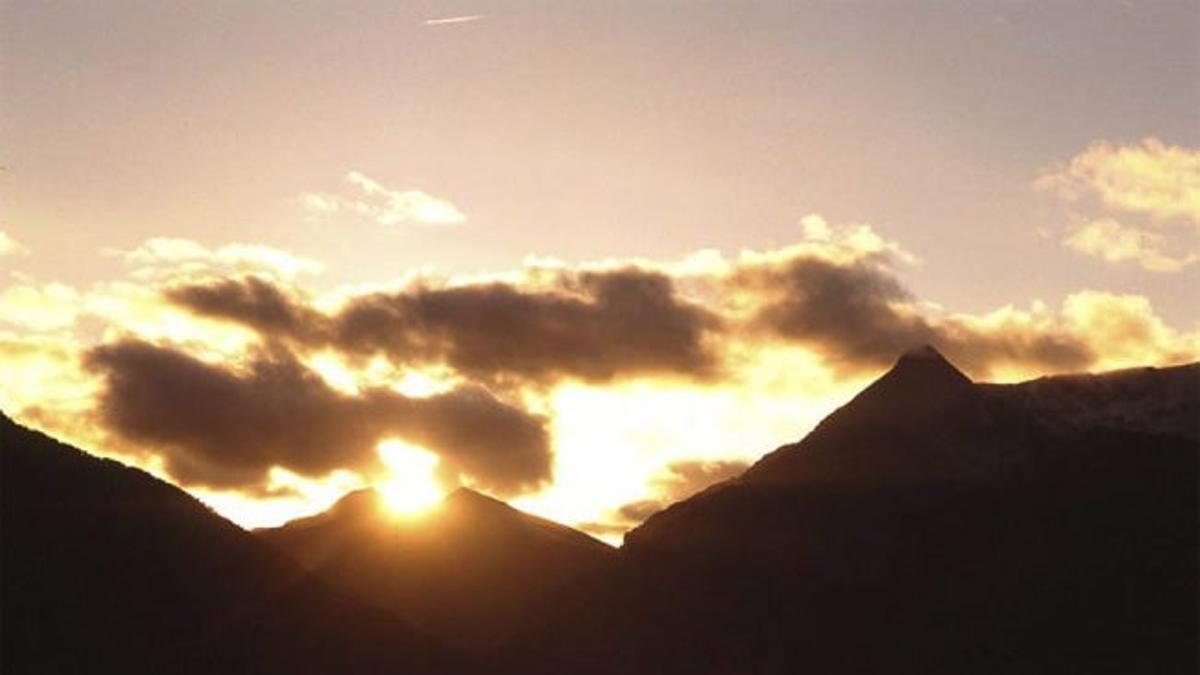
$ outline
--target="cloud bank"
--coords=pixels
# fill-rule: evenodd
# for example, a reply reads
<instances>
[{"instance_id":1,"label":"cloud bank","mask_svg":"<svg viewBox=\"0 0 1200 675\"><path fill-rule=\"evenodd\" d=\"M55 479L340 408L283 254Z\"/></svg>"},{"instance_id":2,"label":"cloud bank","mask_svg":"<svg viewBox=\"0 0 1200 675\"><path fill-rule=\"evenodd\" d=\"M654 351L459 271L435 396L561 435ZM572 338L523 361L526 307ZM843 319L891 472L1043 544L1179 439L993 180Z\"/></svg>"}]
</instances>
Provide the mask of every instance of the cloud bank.
<instances>
[{"instance_id":1,"label":"cloud bank","mask_svg":"<svg viewBox=\"0 0 1200 675\"><path fill-rule=\"evenodd\" d=\"M668 276L656 272L628 268L559 275L550 288L525 287L515 283L493 282L459 286L419 284L395 293L369 293L354 297L333 314L322 314L294 293L260 279L249 278L171 289L167 296L181 306L207 317L227 319L252 327L268 339L287 339L306 347L330 347L352 356L382 355L398 365L445 364L469 379L496 382L510 380L545 382L566 376L592 381L607 381L619 376L652 374L689 376L701 379L714 375L717 359L706 339L721 328L717 314L680 298Z\"/></svg>"},{"instance_id":2,"label":"cloud bank","mask_svg":"<svg viewBox=\"0 0 1200 675\"><path fill-rule=\"evenodd\" d=\"M120 255L129 265L128 278L84 288L20 277L0 294L0 405L86 447L102 448L238 509L280 495L280 486L331 501L338 491L388 478L376 446L394 437L436 453L442 484L466 483L532 505L548 505L542 514L620 531L673 497L719 479L751 459L750 453L790 441L912 345L930 342L977 379L1017 380L1040 374L1192 361L1200 358L1200 334L1169 327L1143 296L1083 289L1052 306L1039 301L978 314L951 313L912 295L900 278L915 256L866 225L834 226L815 215L804 219L797 243L766 251L702 251L678 260L626 259L574 264L538 259L505 274L443 278L419 272L390 285L313 290L311 270L298 256L244 245L211 248L176 240L152 240ZM581 507L570 496L586 495L595 502Z\"/></svg>"},{"instance_id":3,"label":"cloud bank","mask_svg":"<svg viewBox=\"0 0 1200 675\"><path fill-rule=\"evenodd\" d=\"M392 435L423 446L438 455L448 480L456 484L460 475L496 493L508 495L534 488L550 478L550 452L543 420L502 402L480 387L466 386L435 396L414 399L385 388L368 389L355 396L342 395L285 351L257 352L241 370L210 364L177 350L130 339L97 347L85 354L85 366L100 375L105 383L97 405L98 422L128 441L160 450L170 474L187 483L216 487L251 487L266 481L271 468L279 465L302 475L319 476L345 467L370 473L378 469L377 443Z\"/></svg>"}]
</instances>

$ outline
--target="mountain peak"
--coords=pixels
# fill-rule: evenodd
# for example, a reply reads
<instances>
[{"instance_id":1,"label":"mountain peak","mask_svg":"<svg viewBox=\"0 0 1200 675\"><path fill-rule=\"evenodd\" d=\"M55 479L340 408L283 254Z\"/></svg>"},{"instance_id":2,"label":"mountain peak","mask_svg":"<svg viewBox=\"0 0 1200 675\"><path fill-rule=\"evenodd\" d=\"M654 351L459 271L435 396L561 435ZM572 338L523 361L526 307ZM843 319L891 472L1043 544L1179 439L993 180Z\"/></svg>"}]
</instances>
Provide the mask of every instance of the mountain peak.
<instances>
[{"instance_id":1,"label":"mountain peak","mask_svg":"<svg viewBox=\"0 0 1200 675\"><path fill-rule=\"evenodd\" d=\"M920 386L940 384L954 387L971 384L971 380L942 355L939 351L927 343L908 350L901 355L893 366L876 384L891 380L898 380L908 385Z\"/></svg>"},{"instance_id":2,"label":"mountain peak","mask_svg":"<svg viewBox=\"0 0 1200 675\"><path fill-rule=\"evenodd\" d=\"M899 360L910 359L921 360L926 359L939 360L945 360L944 356L934 347L927 343L909 349L900 355Z\"/></svg>"},{"instance_id":3,"label":"mountain peak","mask_svg":"<svg viewBox=\"0 0 1200 675\"><path fill-rule=\"evenodd\" d=\"M328 512L343 515L371 513L380 507L382 497L378 491L372 488L364 488L346 493L330 508Z\"/></svg>"},{"instance_id":4,"label":"mountain peak","mask_svg":"<svg viewBox=\"0 0 1200 675\"><path fill-rule=\"evenodd\" d=\"M950 406L957 406L971 398L976 387L973 382L932 346L924 345L905 351L887 372L871 384L836 414L836 418L852 417L859 425L878 425L885 421L908 419L930 413L942 413Z\"/></svg>"},{"instance_id":5,"label":"mountain peak","mask_svg":"<svg viewBox=\"0 0 1200 675\"><path fill-rule=\"evenodd\" d=\"M504 502L466 487L458 487L445 498L443 503L445 507L451 510L476 514L483 513L507 513L517 511Z\"/></svg>"},{"instance_id":6,"label":"mountain peak","mask_svg":"<svg viewBox=\"0 0 1200 675\"><path fill-rule=\"evenodd\" d=\"M446 498L447 501L456 501L460 500L467 501L474 501L496 503L503 503L499 500L467 487L458 487L451 492Z\"/></svg>"}]
</instances>

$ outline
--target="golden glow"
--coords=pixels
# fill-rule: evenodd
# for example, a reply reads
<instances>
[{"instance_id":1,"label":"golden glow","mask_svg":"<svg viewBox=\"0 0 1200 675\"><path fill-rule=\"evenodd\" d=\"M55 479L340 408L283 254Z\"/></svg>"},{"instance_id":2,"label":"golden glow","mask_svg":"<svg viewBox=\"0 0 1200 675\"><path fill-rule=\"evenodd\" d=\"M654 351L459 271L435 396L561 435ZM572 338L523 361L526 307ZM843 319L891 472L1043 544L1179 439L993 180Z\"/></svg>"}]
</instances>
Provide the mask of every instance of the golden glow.
<instances>
[{"instance_id":1,"label":"golden glow","mask_svg":"<svg viewBox=\"0 0 1200 675\"><path fill-rule=\"evenodd\" d=\"M562 384L551 393L548 403L556 452L554 482L547 490L511 500L515 507L565 524L614 523L614 512L624 504L661 497L652 481L672 462L687 460L752 460L783 443L798 439L848 396L853 383L827 384L829 376L799 350L771 350L772 358L742 362L741 380L724 387L699 388L665 381L647 381L601 386ZM790 368L772 367L771 363L794 365Z\"/></svg>"},{"instance_id":2,"label":"golden glow","mask_svg":"<svg viewBox=\"0 0 1200 675\"><path fill-rule=\"evenodd\" d=\"M421 398L433 396L452 390L454 383L449 373L438 373L431 369L426 370L408 370L401 376L400 380L391 386L394 390L407 396Z\"/></svg>"},{"instance_id":3,"label":"golden glow","mask_svg":"<svg viewBox=\"0 0 1200 675\"><path fill-rule=\"evenodd\" d=\"M434 367L423 369L396 369L384 357L378 356L363 364L353 365L333 350L324 350L305 357L305 364L320 375L324 382L341 393L352 396L360 395L364 389L376 387L387 387L408 397L423 398L444 393L454 388L456 380L448 368Z\"/></svg>"},{"instance_id":4,"label":"golden glow","mask_svg":"<svg viewBox=\"0 0 1200 675\"><path fill-rule=\"evenodd\" d=\"M434 473L438 463L438 457L427 450L397 439L387 439L377 446L378 453L390 472L388 479L376 486L389 510L396 515L416 515L428 510L440 502L445 495L436 482Z\"/></svg>"},{"instance_id":5,"label":"golden glow","mask_svg":"<svg viewBox=\"0 0 1200 675\"><path fill-rule=\"evenodd\" d=\"M316 372L328 386L344 394L354 396L360 394L360 389L356 373L340 358L333 351L326 351L315 354L306 361L306 365Z\"/></svg>"},{"instance_id":6,"label":"golden glow","mask_svg":"<svg viewBox=\"0 0 1200 675\"><path fill-rule=\"evenodd\" d=\"M362 476L353 471L337 470L321 478L307 478L281 467L271 467L266 489L270 496L248 496L236 490L212 490L201 488L188 489L192 494L211 507L247 528L278 527L291 520L318 514L328 509L348 492L364 488L366 484Z\"/></svg>"}]
</instances>

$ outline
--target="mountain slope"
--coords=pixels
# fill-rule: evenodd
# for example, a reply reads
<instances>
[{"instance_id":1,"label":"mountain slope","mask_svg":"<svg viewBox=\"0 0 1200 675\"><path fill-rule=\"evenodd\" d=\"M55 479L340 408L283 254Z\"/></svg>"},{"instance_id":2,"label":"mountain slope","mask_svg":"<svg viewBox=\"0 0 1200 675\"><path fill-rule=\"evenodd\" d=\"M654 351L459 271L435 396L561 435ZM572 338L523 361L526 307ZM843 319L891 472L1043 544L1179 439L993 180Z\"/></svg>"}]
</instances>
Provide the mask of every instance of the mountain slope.
<instances>
[{"instance_id":1,"label":"mountain slope","mask_svg":"<svg viewBox=\"0 0 1200 675\"><path fill-rule=\"evenodd\" d=\"M613 573L577 589L542 625L513 643L514 656L532 673L935 673L1193 673L1196 642L1196 463L1200 414L1200 366L1048 379L1008 386L973 384L937 353L925 348L900 358L895 367L802 439L767 456L741 476L664 510L629 534Z\"/></svg>"},{"instance_id":2,"label":"mountain slope","mask_svg":"<svg viewBox=\"0 0 1200 675\"><path fill-rule=\"evenodd\" d=\"M138 470L91 456L17 425L0 414L0 549L2 553L2 653L0 671L7 673L288 673L374 672L383 673L469 673L468 663L388 614L363 607L323 587L298 566L212 512L185 493Z\"/></svg>"},{"instance_id":3,"label":"mountain slope","mask_svg":"<svg viewBox=\"0 0 1200 675\"><path fill-rule=\"evenodd\" d=\"M363 601L388 610L448 642L485 652L501 643L547 600L548 596L573 579L601 570L612 558L615 550L573 529L520 512L490 497L462 488L449 496L441 506L417 519L400 519L388 515L374 491L350 493L326 513L269 530L259 530L260 536L291 555L330 584Z\"/></svg>"}]
</instances>

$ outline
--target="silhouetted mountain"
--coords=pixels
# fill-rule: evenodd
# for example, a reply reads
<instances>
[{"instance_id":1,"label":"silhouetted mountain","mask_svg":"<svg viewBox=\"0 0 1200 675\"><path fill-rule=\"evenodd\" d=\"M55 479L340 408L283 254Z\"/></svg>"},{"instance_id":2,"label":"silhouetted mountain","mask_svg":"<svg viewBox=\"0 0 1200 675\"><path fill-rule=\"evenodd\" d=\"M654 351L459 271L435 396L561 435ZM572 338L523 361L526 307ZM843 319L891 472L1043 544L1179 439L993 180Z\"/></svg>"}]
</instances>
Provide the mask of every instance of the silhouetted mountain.
<instances>
[{"instance_id":1,"label":"silhouetted mountain","mask_svg":"<svg viewBox=\"0 0 1200 675\"><path fill-rule=\"evenodd\" d=\"M468 489L459 489L433 510L414 519L390 516L374 491L355 492L345 497L326 513L292 522L280 528L259 531L260 535L291 555L327 582L361 600L391 611L447 642L485 652L506 640L552 593L571 580L599 570L614 557L614 549L578 531L516 510L501 502Z\"/></svg>"},{"instance_id":2,"label":"silhouetted mountain","mask_svg":"<svg viewBox=\"0 0 1200 675\"><path fill-rule=\"evenodd\" d=\"M212 512L184 492L141 471L88 455L16 424L0 414L0 550L2 554L2 625L0 671L7 675L59 673L149 673L196 674L267 673L472 673L467 662L387 613L365 607L324 587L296 564Z\"/></svg>"},{"instance_id":3,"label":"silhouetted mountain","mask_svg":"<svg viewBox=\"0 0 1200 675\"><path fill-rule=\"evenodd\" d=\"M1200 365L1042 379L1015 385L974 385L934 350L926 348L902 356L895 367L798 442L771 453L742 475L662 511L628 534L617 564L604 576L578 584L545 619L511 644L513 658L529 673L1021 673L1192 673L1196 663L1196 465L1200 439Z\"/></svg>"}]
</instances>

